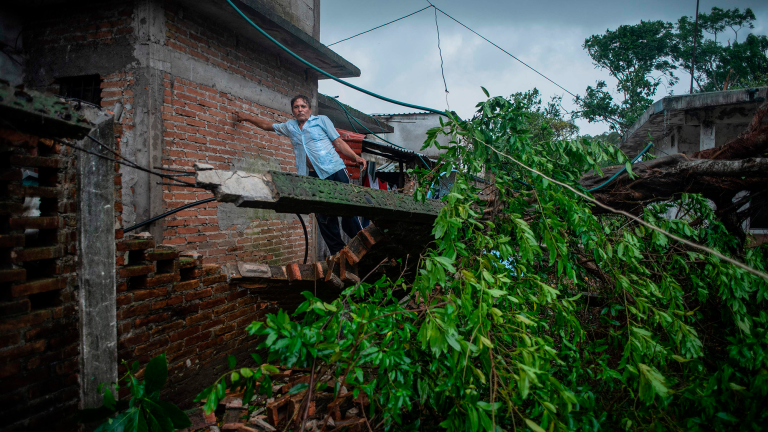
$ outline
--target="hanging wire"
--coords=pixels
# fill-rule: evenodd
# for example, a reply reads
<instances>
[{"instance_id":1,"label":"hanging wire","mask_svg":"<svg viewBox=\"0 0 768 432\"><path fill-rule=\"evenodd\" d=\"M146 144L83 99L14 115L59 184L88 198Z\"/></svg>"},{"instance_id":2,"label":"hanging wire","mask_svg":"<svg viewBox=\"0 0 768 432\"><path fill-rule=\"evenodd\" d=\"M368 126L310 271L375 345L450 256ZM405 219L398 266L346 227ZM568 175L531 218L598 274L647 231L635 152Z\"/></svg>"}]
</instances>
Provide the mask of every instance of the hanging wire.
<instances>
[{"instance_id":1,"label":"hanging wire","mask_svg":"<svg viewBox=\"0 0 768 432\"><path fill-rule=\"evenodd\" d=\"M553 84L560 88L574 97L577 97L577 95L571 92L542 73L537 70L509 52L498 45L477 32L460 21L448 14L444 11L430 3L435 9L462 26L473 33L511 57L547 80Z\"/></svg>"},{"instance_id":2,"label":"hanging wire","mask_svg":"<svg viewBox=\"0 0 768 432\"><path fill-rule=\"evenodd\" d=\"M388 25L403 19L419 13L434 6L427 6L417 11L394 20L381 25L375 27L365 31L330 44L325 46L331 46L351 39L361 35L372 31L377 29Z\"/></svg>"},{"instance_id":3,"label":"hanging wire","mask_svg":"<svg viewBox=\"0 0 768 432\"><path fill-rule=\"evenodd\" d=\"M448 111L450 111L450 108L448 100L448 96L449 92L447 86L447 84L444 72L444 63L441 49L440 40L440 35L438 22L437 9L435 9L434 12L435 22L437 34L437 45L439 53L440 59L441 72L444 85L446 103Z\"/></svg>"}]
</instances>

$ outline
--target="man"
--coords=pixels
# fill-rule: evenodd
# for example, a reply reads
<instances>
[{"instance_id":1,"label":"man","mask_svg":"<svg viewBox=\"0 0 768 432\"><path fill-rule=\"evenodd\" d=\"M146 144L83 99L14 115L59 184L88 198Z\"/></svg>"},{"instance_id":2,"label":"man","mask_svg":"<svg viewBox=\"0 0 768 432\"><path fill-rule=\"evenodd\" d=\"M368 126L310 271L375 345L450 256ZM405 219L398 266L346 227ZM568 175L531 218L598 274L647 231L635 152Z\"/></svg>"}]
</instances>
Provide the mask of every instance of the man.
<instances>
[{"instance_id":1,"label":"man","mask_svg":"<svg viewBox=\"0 0 768 432\"><path fill-rule=\"evenodd\" d=\"M294 150L297 170L298 174L345 183L351 183L343 161L335 151L334 147L360 165L365 169L367 162L355 153L341 137L327 116L312 116L309 98L303 95L297 95L291 101L291 108L294 119L284 123L273 123L269 120L242 113L236 113L236 121L241 122L246 121L265 131L273 131L290 139ZM330 217L320 214L316 214L321 234L332 255L338 253L345 245L341 238L337 217ZM343 217L342 228L351 239L363 228L356 217ZM308 171L308 166L314 168Z\"/></svg>"}]
</instances>

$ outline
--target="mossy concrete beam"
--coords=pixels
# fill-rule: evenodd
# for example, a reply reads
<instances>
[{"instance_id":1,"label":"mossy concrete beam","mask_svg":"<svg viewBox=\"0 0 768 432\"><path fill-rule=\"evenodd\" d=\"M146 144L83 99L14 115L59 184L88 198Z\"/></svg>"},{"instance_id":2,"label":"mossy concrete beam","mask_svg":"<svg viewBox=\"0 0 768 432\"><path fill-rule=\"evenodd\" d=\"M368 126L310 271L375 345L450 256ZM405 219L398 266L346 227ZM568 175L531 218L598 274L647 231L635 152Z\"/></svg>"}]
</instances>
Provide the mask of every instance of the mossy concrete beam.
<instances>
[{"instance_id":1,"label":"mossy concrete beam","mask_svg":"<svg viewBox=\"0 0 768 432\"><path fill-rule=\"evenodd\" d=\"M67 102L60 98L35 91L13 88L0 80L0 118L4 119L0 126L18 130L22 132L47 137L83 138L94 126L82 115L74 111Z\"/></svg>"},{"instance_id":2,"label":"mossy concrete beam","mask_svg":"<svg viewBox=\"0 0 768 432\"><path fill-rule=\"evenodd\" d=\"M375 220L390 220L409 221L417 223L432 223L442 207L442 202L435 200L415 201L413 197L386 191L288 173L273 171L263 174L254 174L241 171L226 171L209 169L205 166L197 165L197 185L214 193L218 201L233 203L239 207L270 209L280 213L297 213L301 214L318 213L339 216L360 216Z\"/></svg>"}]
</instances>

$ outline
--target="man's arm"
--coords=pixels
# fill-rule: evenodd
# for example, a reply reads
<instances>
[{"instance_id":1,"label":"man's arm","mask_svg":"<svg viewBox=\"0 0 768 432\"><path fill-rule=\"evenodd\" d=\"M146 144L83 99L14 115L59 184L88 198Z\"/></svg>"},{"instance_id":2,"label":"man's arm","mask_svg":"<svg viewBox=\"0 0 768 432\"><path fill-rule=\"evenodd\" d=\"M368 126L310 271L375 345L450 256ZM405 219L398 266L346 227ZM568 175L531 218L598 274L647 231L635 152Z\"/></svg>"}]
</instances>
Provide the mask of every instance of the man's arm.
<instances>
[{"instance_id":1,"label":"man's arm","mask_svg":"<svg viewBox=\"0 0 768 432\"><path fill-rule=\"evenodd\" d=\"M235 113L236 118L236 122L241 122L245 121L250 123L263 130L268 131L274 131L272 126L273 122L269 120L254 116L243 113Z\"/></svg>"},{"instance_id":2,"label":"man's arm","mask_svg":"<svg viewBox=\"0 0 768 432\"><path fill-rule=\"evenodd\" d=\"M332 141L333 145L346 156L355 161L355 163L362 165L362 170L366 170L365 169L367 165L367 161L361 157L357 155L341 137L339 137Z\"/></svg>"}]
</instances>

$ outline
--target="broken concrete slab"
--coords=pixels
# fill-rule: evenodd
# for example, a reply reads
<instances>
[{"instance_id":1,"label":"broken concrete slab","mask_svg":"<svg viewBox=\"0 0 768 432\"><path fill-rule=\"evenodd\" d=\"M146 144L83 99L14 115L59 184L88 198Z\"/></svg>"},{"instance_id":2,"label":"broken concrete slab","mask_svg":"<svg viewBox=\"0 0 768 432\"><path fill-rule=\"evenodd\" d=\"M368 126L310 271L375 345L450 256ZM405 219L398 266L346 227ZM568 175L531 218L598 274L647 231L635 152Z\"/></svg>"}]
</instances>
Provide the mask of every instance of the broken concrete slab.
<instances>
[{"instance_id":1,"label":"broken concrete slab","mask_svg":"<svg viewBox=\"0 0 768 432\"><path fill-rule=\"evenodd\" d=\"M360 216L375 220L394 220L418 223L431 223L436 217L443 205L441 201L429 199L419 203L411 196L349 184L323 180L316 178L289 173L274 171L264 174L253 174L242 171L198 170L196 174L197 186L212 191L218 201L233 203L239 207L270 209L280 213L320 213L339 216Z\"/></svg>"}]
</instances>

